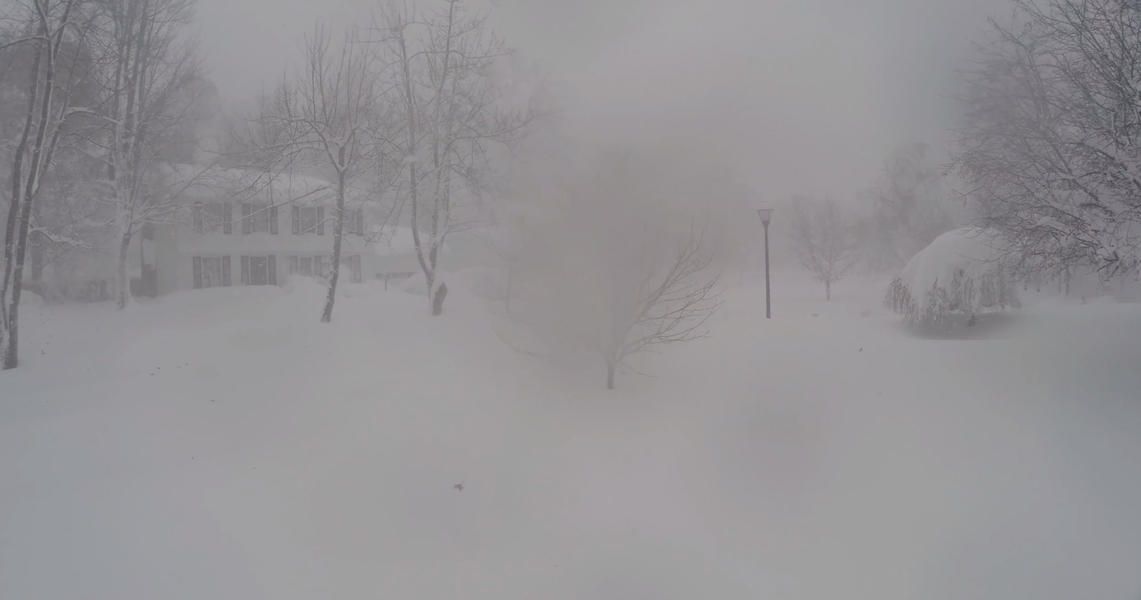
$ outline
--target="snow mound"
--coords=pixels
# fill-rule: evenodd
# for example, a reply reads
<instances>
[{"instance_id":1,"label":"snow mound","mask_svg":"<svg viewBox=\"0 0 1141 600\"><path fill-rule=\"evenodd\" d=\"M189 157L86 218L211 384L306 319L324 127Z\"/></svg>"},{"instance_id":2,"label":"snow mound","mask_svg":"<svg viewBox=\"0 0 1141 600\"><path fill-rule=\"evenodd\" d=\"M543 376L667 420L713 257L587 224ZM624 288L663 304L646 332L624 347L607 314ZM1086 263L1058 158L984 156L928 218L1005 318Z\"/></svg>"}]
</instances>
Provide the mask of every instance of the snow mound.
<instances>
[{"instance_id":1,"label":"snow mound","mask_svg":"<svg viewBox=\"0 0 1141 600\"><path fill-rule=\"evenodd\" d=\"M992 230L972 227L965 227L944 233L910 260L900 274L900 278L910 289L928 289L938 286L940 281L947 283L961 272L969 277L978 278L992 271L1002 258L1000 236Z\"/></svg>"},{"instance_id":2,"label":"snow mound","mask_svg":"<svg viewBox=\"0 0 1141 600\"><path fill-rule=\"evenodd\" d=\"M925 325L949 325L959 320L955 317L972 317L977 313L1016 307L1018 303L1014 287L1005 267L1000 234L992 230L968 227L950 231L940 236L912 258L889 287L886 302L894 311L903 315L909 323Z\"/></svg>"}]
</instances>

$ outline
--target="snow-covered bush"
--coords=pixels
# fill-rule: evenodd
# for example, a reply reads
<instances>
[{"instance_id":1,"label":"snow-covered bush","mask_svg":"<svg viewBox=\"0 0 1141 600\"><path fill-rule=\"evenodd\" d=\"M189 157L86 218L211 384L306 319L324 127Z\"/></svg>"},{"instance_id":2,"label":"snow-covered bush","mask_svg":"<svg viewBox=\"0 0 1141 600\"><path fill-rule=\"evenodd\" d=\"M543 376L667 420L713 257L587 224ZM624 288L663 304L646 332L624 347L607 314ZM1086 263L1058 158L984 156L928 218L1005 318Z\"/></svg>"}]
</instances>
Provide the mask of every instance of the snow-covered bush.
<instances>
[{"instance_id":1,"label":"snow-covered bush","mask_svg":"<svg viewBox=\"0 0 1141 600\"><path fill-rule=\"evenodd\" d=\"M889 286L885 302L895 312L903 315L908 324L927 329L943 329L960 324L971 324L977 314L1017 307L1019 303L1013 282L1004 263L999 236L991 230L968 227L950 231L940 236L926 248L915 255Z\"/></svg>"}]
</instances>

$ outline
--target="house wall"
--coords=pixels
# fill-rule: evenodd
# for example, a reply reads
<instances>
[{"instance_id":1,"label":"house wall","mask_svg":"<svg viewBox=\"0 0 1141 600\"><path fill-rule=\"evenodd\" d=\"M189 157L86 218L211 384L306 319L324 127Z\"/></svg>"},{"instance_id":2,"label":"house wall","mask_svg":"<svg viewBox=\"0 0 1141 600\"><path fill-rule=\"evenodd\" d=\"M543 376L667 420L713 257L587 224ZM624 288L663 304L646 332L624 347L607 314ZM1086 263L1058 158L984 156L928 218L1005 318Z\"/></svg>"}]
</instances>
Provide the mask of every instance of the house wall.
<instances>
[{"instance_id":1,"label":"house wall","mask_svg":"<svg viewBox=\"0 0 1141 600\"><path fill-rule=\"evenodd\" d=\"M332 256L334 237L327 223L324 235L313 233L292 234L292 212L286 207L277 211L277 233L242 233L240 204L233 203L233 223L229 234L218 232L199 233L194 230L193 218L164 228L156 234L155 251L159 294L194 289L193 257L229 256L231 263L231 286L241 286L240 256L276 256L276 280L280 286L289 278L289 256ZM362 279L369 280L375 268L363 236L345 233L342 244L342 257L361 255ZM346 272L342 270L342 281L349 282Z\"/></svg>"},{"instance_id":2,"label":"house wall","mask_svg":"<svg viewBox=\"0 0 1141 600\"><path fill-rule=\"evenodd\" d=\"M154 264L156 268L156 295L162 295L178 290L177 270L173 267L177 264L177 250L174 226L163 226L155 228L155 237L153 241L154 249Z\"/></svg>"}]
</instances>

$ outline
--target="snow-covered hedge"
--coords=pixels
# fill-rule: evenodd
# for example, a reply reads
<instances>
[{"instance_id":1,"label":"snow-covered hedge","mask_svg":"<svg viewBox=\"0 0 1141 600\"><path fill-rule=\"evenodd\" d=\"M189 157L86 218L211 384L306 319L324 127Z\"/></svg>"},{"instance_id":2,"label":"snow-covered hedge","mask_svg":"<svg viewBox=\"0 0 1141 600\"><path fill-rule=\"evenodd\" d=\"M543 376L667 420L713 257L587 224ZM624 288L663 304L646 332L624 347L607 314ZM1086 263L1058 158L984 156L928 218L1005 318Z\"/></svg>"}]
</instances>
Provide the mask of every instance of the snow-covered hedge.
<instances>
[{"instance_id":1,"label":"snow-covered hedge","mask_svg":"<svg viewBox=\"0 0 1141 600\"><path fill-rule=\"evenodd\" d=\"M912 258L888 289L886 304L893 310L902 315L909 324L925 328L946 328L962 323L971 323L976 314L1001 310L1019 305L1013 281L1004 265L998 234L992 231L978 228L961 228L943 234Z\"/></svg>"}]
</instances>

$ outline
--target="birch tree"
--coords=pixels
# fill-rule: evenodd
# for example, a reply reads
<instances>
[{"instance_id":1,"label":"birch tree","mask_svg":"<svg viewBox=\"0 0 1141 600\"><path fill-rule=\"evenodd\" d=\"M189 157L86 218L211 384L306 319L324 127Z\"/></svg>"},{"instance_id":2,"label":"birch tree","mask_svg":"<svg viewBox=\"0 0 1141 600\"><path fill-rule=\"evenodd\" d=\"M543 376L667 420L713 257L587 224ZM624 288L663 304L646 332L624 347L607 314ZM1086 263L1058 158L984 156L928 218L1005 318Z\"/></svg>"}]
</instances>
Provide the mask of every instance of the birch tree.
<instances>
[{"instance_id":1,"label":"birch tree","mask_svg":"<svg viewBox=\"0 0 1141 600\"><path fill-rule=\"evenodd\" d=\"M442 9L420 14L392 7L383 12L377 28L392 86L385 99L400 113L395 127L382 133L378 139L386 151L402 157L410 222L417 260L426 281L431 314L438 317L443 311L447 288L440 274L440 258L450 234L472 222L470 213L464 214L464 200L470 201L479 193L491 168L490 146L509 141L531 121L530 110L507 110L494 80L493 66L510 52L501 40L491 32L484 18L466 13L459 0L441 0Z\"/></svg>"},{"instance_id":2,"label":"birch tree","mask_svg":"<svg viewBox=\"0 0 1141 600\"><path fill-rule=\"evenodd\" d=\"M830 301L832 285L844 277L857 262L858 257L853 239L851 227L832 200L819 200L798 196L794 201L791 236L795 252L800 263L824 285L826 300Z\"/></svg>"},{"instance_id":3,"label":"birch tree","mask_svg":"<svg viewBox=\"0 0 1141 600\"><path fill-rule=\"evenodd\" d=\"M288 164L306 162L331 171L334 177L335 197L333 232L332 264L326 300L321 317L322 322L332 322L339 278L344 230L346 197L352 181L368 163L373 112L377 98L377 81L371 68L369 48L358 40L354 33L348 33L337 46L323 27L318 26L305 46L305 62L294 80L285 82L265 108L260 118L273 141L265 148Z\"/></svg>"},{"instance_id":4,"label":"birch tree","mask_svg":"<svg viewBox=\"0 0 1141 600\"><path fill-rule=\"evenodd\" d=\"M26 85L23 123L15 143L10 166L8 207L4 235L3 278L0 282L0 356L4 370L18 367L19 311L32 217L37 200L60 140L63 123L71 113L68 81L61 79L62 71L69 60L75 61L76 50L71 57L63 55L66 40L84 36L85 3L80 0L24 0L17 5L21 22L27 25L16 39L6 43L5 49L26 44L32 48L33 58Z\"/></svg>"},{"instance_id":5,"label":"birch tree","mask_svg":"<svg viewBox=\"0 0 1141 600\"><path fill-rule=\"evenodd\" d=\"M129 246L144 224L174 220L180 207L179 195L171 192L158 171L163 147L179 130L179 125L193 105L190 90L199 73L194 50L181 39L182 31L190 22L195 0L95 0L99 9L97 62L103 99L95 111L102 125L91 139L101 148L114 207L116 277L114 295L116 304L121 310L130 302L130 282L127 267Z\"/></svg>"}]
</instances>

